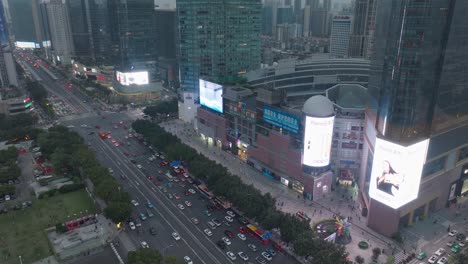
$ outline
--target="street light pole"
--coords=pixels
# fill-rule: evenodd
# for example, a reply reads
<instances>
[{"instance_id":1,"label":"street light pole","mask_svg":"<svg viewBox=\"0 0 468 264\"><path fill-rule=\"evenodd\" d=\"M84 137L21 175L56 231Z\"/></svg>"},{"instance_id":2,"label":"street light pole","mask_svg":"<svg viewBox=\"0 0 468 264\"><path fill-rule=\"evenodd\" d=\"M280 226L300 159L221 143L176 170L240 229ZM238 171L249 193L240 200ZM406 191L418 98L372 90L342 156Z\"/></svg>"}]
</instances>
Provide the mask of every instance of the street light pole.
<instances>
[{"instance_id":1,"label":"street light pole","mask_svg":"<svg viewBox=\"0 0 468 264\"><path fill-rule=\"evenodd\" d=\"M20 264L23 264L22 260L22 256L20 254L19 257Z\"/></svg>"}]
</instances>

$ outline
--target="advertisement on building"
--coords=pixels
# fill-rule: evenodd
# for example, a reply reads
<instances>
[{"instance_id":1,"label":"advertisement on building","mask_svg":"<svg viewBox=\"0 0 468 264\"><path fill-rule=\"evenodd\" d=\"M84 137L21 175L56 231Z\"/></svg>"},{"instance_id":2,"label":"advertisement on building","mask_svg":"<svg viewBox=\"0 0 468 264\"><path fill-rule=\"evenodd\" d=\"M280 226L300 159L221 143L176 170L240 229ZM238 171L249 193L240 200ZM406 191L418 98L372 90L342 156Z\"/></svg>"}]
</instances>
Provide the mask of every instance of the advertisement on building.
<instances>
[{"instance_id":1,"label":"advertisement on building","mask_svg":"<svg viewBox=\"0 0 468 264\"><path fill-rule=\"evenodd\" d=\"M297 117L288 113L279 110L266 106L264 106L263 111L263 119L265 122L297 134L299 130L299 117Z\"/></svg>"},{"instance_id":2,"label":"advertisement on building","mask_svg":"<svg viewBox=\"0 0 468 264\"><path fill-rule=\"evenodd\" d=\"M426 158L427 151L429 143L429 139L417 143L410 146L406 147L378 138L377 137L374 152L374 156L370 183L369 194L370 197L390 207L396 209L417 198L419 190L422 171Z\"/></svg>"},{"instance_id":3,"label":"advertisement on building","mask_svg":"<svg viewBox=\"0 0 468 264\"><path fill-rule=\"evenodd\" d=\"M116 78L118 82L122 85L126 86L135 85L144 85L149 84L149 76L147 71L137 72L127 72L125 73L117 71L116 74Z\"/></svg>"},{"instance_id":4,"label":"advertisement on building","mask_svg":"<svg viewBox=\"0 0 468 264\"><path fill-rule=\"evenodd\" d=\"M304 141L303 162L304 165L316 167L321 167L329 165L330 159L330 155L333 131L334 120L334 116L330 117L318 118L306 116L305 123Z\"/></svg>"},{"instance_id":5,"label":"advertisement on building","mask_svg":"<svg viewBox=\"0 0 468 264\"><path fill-rule=\"evenodd\" d=\"M199 80L199 85L200 89L199 92L200 100L200 104L213 110L220 113L223 113L223 97L222 99L223 92L223 88L221 85L200 79Z\"/></svg>"},{"instance_id":6,"label":"advertisement on building","mask_svg":"<svg viewBox=\"0 0 468 264\"><path fill-rule=\"evenodd\" d=\"M36 47L36 43L34 42L28 42L20 41L16 41L15 43L15 47L25 49L35 49Z\"/></svg>"}]
</instances>

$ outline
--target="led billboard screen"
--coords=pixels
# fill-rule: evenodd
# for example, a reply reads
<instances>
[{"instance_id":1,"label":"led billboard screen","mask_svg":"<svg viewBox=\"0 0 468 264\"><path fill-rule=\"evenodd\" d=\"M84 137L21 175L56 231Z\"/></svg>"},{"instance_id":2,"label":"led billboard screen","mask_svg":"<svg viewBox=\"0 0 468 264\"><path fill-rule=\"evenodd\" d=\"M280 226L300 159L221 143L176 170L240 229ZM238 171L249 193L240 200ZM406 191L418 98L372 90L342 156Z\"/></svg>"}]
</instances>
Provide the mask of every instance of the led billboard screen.
<instances>
[{"instance_id":1,"label":"led billboard screen","mask_svg":"<svg viewBox=\"0 0 468 264\"><path fill-rule=\"evenodd\" d=\"M126 86L133 85L144 85L149 84L149 78L148 73L147 71L137 72L127 72L125 73L117 71L116 74L116 78L119 83Z\"/></svg>"},{"instance_id":2,"label":"led billboard screen","mask_svg":"<svg viewBox=\"0 0 468 264\"><path fill-rule=\"evenodd\" d=\"M35 49L36 47L36 43L34 42L27 42L21 41L17 41L16 40L15 45L17 48L30 49Z\"/></svg>"},{"instance_id":3,"label":"led billboard screen","mask_svg":"<svg viewBox=\"0 0 468 264\"><path fill-rule=\"evenodd\" d=\"M223 92L223 88L221 85L200 79L199 78L199 83L200 91L199 89L200 99L200 104L211 109L220 113L223 113L223 102L222 98Z\"/></svg>"},{"instance_id":4,"label":"led billboard screen","mask_svg":"<svg viewBox=\"0 0 468 264\"><path fill-rule=\"evenodd\" d=\"M289 131L294 133L298 133L299 127L299 122L300 124L299 118L295 116L290 114L267 106L264 106L263 113L263 120L268 123Z\"/></svg>"},{"instance_id":5,"label":"led billboard screen","mask_svg":"<svg viewBox=\"0 0 468 264\"><path fill-rule=\"evenodd\" d=\"M314 117L306 116L305 122L304 143L303 164L309 166L317 167L321 167L329 165L330 159L330 155L333 132L334 116L330 117L318 118Z\"/></svg>"},{"instance_id":6,"label":"led billboard screen","mask_svg":"<svg viewBox=\"0 0 468 264\"><path fill-rule=\"evenodd\" d=\"M428 139L417 143L407 147L403 146L378 138L375 143L374 154L371 177L370 181L369 196L374 199L390 207L396 209L417 198L419 190L420 181L429 143Z\"/></svg>"}]
</instances>

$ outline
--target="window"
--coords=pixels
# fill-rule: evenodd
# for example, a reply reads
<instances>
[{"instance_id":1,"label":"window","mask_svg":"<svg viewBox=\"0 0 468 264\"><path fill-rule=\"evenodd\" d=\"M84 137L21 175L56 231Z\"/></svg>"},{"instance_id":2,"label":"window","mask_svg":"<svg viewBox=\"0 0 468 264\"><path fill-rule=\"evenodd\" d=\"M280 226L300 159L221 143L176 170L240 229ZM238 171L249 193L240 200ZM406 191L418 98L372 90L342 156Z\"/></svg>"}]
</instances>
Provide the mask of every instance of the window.
<instances>
[{"instance_id":1,"label":"window","mask_svg":"<svg viewBox=\"0 0 468 264\"><path fill-rule=\"evenodd\" d=\"M429 162L425 164L423 169L422 176L423 177L425 177L433 174L437 172L441 171L445 168L446 156L444 156L440 158Z\"/></svg>"},{"instance_id":2,"label":"window","mask_svg":"<svg viewBox=\"0 0 468 264\"><path fill-rule=\"evenodd\" d=\"M468 158L468 146L464 146L466 147L462 147L459 151L459 154L458 161L464 160L464 159Z\"/></svg>"}]
</instances>

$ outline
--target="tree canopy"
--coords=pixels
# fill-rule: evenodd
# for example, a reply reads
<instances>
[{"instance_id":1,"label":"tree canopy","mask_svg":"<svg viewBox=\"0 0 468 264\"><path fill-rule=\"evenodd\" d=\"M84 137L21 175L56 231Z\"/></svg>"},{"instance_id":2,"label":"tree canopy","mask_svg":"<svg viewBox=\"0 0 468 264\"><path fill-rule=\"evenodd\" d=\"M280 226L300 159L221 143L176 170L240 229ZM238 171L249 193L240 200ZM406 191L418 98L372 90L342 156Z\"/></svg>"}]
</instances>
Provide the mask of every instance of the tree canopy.
<instances>
[{"instance_id":1,"label":"tree canopy","mask_svg":"<svg viewBox=\"0 0 468 264\"><path fill-rule=\"evenodd\" d=\"M135 251L130 251L127 256L127 260L126 263L129 264L161 264L163 260L163 258L160 252L156 250L148 248L141 248Z\"/></svg>"},{"instance_id":2,"label":"tree canopy","mask_svg":"<svg viewBox=\"0 0 468 264\"><path fill-rule=\"evenodd\" d=\"M152 106L148 106L144 109L144 113L152 117L156 117L160 115L165 115L173 113L176 113L178 110L178 104L177 99L173 99L175 100L168 101L164 101Z\"/></svg>"}]
</instances>

